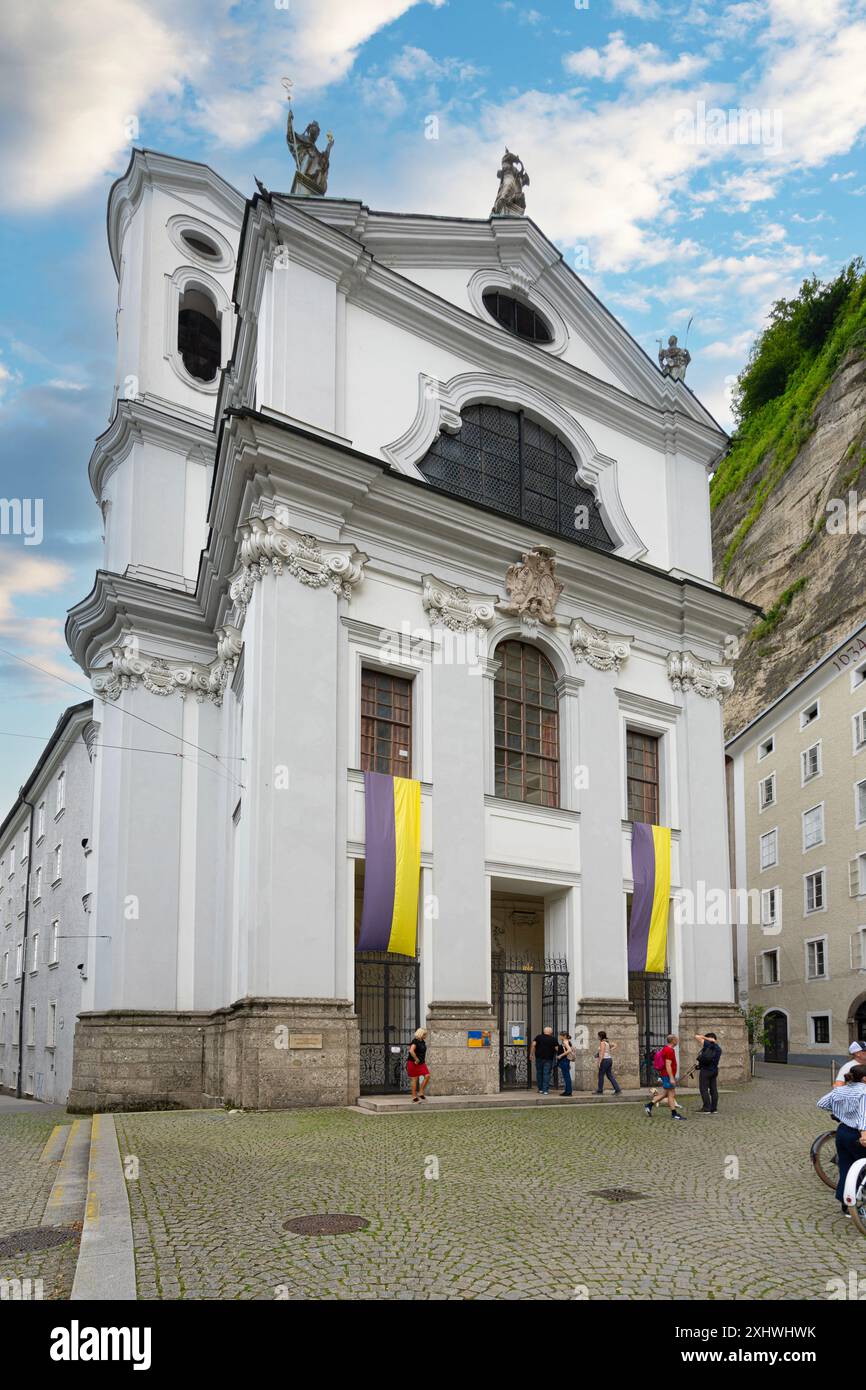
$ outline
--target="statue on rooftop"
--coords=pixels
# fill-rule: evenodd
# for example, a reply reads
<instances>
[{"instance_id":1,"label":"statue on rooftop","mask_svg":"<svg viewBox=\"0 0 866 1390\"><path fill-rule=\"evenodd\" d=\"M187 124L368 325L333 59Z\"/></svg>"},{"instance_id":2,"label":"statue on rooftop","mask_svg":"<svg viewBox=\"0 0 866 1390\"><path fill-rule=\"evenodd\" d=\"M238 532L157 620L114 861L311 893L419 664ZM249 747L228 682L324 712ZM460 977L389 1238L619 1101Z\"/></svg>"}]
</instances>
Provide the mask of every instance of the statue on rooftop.
<instances>
[{"instance_id":1,"label":"statue on rooftop","mask_svg":"<svg viewBox=\"0 0 866 1390\"><path fill-rule=\"evenodd\" d=\"M497 176L501 180L491 215L504 215L519 216L525 214L526 204L523 188L529 185L529 177L521 160L506 147Z\"/></svg>"},{"instance_id":2,"label":"statue on rooftop","mask_svg":"<svg viewBox=\"0 0 866 1390\"><path fill-rule=\"evenodd\" d=\"M667 348L660 346L658 355L659 365L664 375L668 376L677 381L684 381L687 367L691 359L691 355L686 348L679 348L676 335L670 335Z\"/></svg>"},{"instance_id":3,"label":"statue on rooftop","mask_svg":"<svg viewBox=\"0 0 866 1390\"><path fill-rule=\"evenodd\" d=\"M325 150L318 150L317 143L320 133L320 126L315 120L310 122L301 134L296 133L291 105L291 83L289 79L284 79L289 101L286 140L296 166L296 172L291 191L292 195L309 196L324 196L327 190L330 154L334 141L333 133L327 131L327 146Z\"/></svg>"}]
</instances>

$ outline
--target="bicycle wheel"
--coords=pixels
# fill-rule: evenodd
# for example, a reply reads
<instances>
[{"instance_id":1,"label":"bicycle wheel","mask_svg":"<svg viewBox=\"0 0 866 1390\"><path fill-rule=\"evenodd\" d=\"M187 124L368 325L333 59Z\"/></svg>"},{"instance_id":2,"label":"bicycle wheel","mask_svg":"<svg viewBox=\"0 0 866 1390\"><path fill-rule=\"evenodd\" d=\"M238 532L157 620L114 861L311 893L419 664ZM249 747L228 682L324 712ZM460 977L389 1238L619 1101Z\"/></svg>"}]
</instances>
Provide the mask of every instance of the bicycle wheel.
<instances>
[{"instance_id":1,"label":"bicycle wheel","mask_svg":"<svg viewBox=\"0 0 866 1390\"><path fill-rule=\"evenodd\" d=\"M823 1183L832 1189L836 1188L839 1178L838 1164L835 1141L835 1130L819 1135L811 1146L810 1158L817 1174Z\"/></svg>"},{"instance_id":2,"label":"bicycle wheel","mask_svg":"<svg viewBox=\"0 0 866 1390\"><path fill-rule=\"evenodd\" d=\"M866 1165L861 1172L854 1204L850 1209L852 1222L862 1235L866 1238Z\"/></svg>"}]
</instances>

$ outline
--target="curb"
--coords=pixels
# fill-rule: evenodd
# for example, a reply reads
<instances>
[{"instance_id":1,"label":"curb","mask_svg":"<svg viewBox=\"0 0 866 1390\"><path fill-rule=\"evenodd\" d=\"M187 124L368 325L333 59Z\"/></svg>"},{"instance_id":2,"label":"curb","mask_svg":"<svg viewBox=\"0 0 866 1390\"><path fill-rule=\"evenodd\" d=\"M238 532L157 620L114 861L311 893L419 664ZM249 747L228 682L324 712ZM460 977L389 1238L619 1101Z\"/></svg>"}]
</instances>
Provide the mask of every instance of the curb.
<instances>
[{"instance_id":1,"label":"curb","mask_svg":"<svg viewBox=\"0 0 866 1390\"><path fill-rule=\"evenodd\" d=\"M137 1299L134 1247L126 1183L120 1156L114 1119L111 1115L97 1114L93 1116L85 1217L71 1300L132 1301Z\"/></svg>"}]
</instances>

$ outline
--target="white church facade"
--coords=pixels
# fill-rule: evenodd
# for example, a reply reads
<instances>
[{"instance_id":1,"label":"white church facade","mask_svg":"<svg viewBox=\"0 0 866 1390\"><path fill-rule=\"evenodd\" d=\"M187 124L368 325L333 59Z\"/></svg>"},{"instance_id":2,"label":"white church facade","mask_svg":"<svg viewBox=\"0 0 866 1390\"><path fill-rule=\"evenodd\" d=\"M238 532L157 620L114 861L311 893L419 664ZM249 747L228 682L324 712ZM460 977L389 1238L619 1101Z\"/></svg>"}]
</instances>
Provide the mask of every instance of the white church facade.
<instances>
[{"instance_id":1,"label":"white church facade","mask_svg":"<svg viewBox=\"0 0 866 1390\"><path fill-rule=\"evenodd\" d=\"M743 1075L745 1052L734 988L729 923L677 920L676 894L729 886L721 699L732 681L724 657L753 614L712 583L708 475L726 437L683 382L657 369L527 217L453 218L378 213L351 199L259 193L249 201L203 165L138 150L109 200L109 248L119 284L117 381L111 421L91 456L90 481L105 522L104 559L90 594L69 612L67 641L94 690L91 921L69 1105L81 1109L216 1105L252 1107L353 1103L361 1092L404 1087L406 1047L417 1025L428 1028L429 1064L439 1093L485 1093L528 1084L528 1040L548 1022L579 1037L578 1085L593 1085L596 1030L617 1040L620 1080L635 1085L666 1032L718 1031L728 1077ZM421 782L421 848L416 957L356 951L365 877L365 771ZM639 821L671 828L666 970L649 976L628 968L632 825Z\"/></svg>"}]
</instances>

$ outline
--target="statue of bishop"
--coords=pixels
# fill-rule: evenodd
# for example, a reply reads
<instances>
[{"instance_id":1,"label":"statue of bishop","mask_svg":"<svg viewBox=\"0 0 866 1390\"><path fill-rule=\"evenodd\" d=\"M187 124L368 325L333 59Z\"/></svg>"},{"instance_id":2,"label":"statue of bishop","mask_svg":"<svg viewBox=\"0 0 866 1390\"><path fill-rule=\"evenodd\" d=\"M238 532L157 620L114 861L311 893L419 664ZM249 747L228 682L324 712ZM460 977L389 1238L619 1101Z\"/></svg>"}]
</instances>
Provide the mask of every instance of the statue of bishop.
<instances>
[{"instance_id":1,"label":"statue of bishop","mask_svg":"<svg viewBox=\"0 0 866 1390\"><path fill-rule=\"evenodd\" d=\"M291 190L292 195L323 197L327 190L330 154L334 141L332 133L327 131L327 148L322 152L317 146L321 126L315 121L310 122L301 135L297 133L294 126L291 104L288 113L286 141L297 167Z\"/></svg>"}]
</instances>

